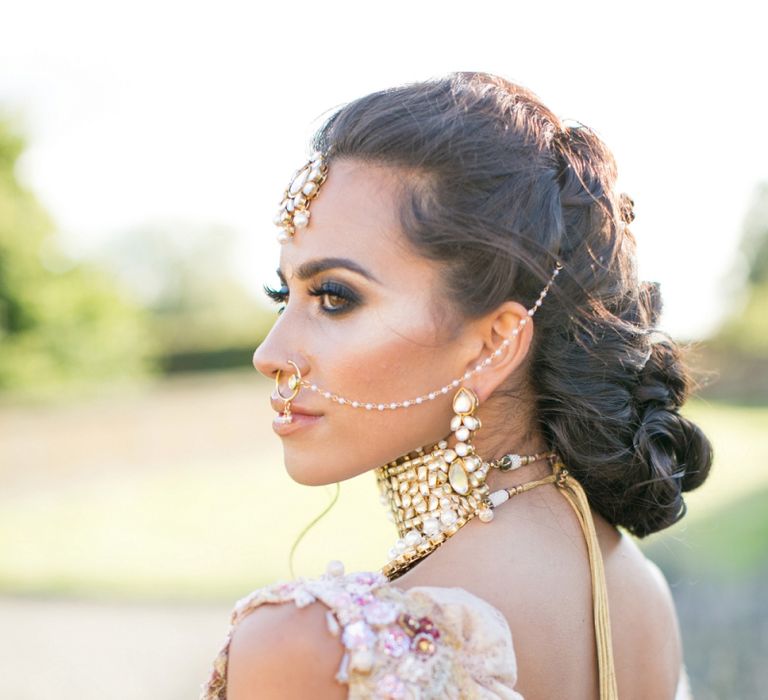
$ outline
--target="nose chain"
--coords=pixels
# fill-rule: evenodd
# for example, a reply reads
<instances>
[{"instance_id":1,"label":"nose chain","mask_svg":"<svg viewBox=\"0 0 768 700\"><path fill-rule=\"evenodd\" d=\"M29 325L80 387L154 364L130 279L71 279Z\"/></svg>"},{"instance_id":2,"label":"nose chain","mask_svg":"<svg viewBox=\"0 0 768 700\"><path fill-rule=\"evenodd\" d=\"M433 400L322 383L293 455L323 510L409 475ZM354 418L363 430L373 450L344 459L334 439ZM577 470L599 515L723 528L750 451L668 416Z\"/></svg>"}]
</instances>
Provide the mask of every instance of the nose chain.
<instances>
[{"instance_id":1,"label":"nose chain","mask_svg":"<svg viewBox=\"0 0 768 700\"><path fill-rule=\"evenodd\" d=\"M278 370L275 380L278 395L285 403L283 413L276 419L280 422L291 422L290 404L302 386L306 387L326 398L339 404L370 411L375 410L381 411L412 407L433 400L459 386L462 380L466 380L484 369L510 345L512 338L505 338L500 347L495 350L492 354L472 369L464 373L462 377L456 378L443 387L414 398L399 402L381 403L365 402L358 400L351 400L321 388L316 384L303 379L298 366L292 361L288 361L294 368L294 374L288 379L288 385L293 393L288 397L283 396L280 391L280 380L281 370ZM550 288L563 266L558 262L551 277L534 304L520 320L517 327L513 329L511 333L512 337L517 336L528 321L541 305Z\"/></svg>"}]
</instances>

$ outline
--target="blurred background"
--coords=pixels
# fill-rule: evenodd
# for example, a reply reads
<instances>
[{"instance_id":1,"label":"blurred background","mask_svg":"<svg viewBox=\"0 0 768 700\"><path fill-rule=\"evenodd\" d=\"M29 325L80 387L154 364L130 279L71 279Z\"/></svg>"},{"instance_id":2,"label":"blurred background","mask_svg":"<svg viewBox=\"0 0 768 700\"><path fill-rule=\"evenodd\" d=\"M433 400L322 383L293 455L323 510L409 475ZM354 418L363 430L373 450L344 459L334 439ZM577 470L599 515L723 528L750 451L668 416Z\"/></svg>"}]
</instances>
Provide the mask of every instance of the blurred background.
<instances>
[{"instance_id":1,"label":"blurred background","mask_svg":"<svg viewBox=\"0 0 768 700\"><path fill-rule=\"evenodd\" d=\"M0 64L0 696L19 699L194 698L223 640L233 602L256 587L289 576L288 553L300 530L331 501L333 488L297 486L284 474L280 442L270 428L269 384L250 367L250 356L276 317L260 286L274 284L279 252L272 217L285 185L308 153L308 137L333 108L375 90L456 70L487 70L525 84L562 117L577 119L595 129L617 156L621 189L634 197L641 277L660 282L666 305L660 326L689 347L703 386L684 409L713 439L717 459L708 482L687 497L688 515L677 525L638 543L665 571L678 607L695 698L764 698L768 641L768 370L768 138L761 122L768 110L763 64L765 19L758 4L550 3L546 7L508 3L388 3L380 7L338 2L256 6L246 3L17 1L4 3ZM381 567L395 532L378 500L373 474L342 483L339 503L302 539L295 556L296 575L317 575L331 558L343 559L348 569ZM366 520L366 528L348 528L354 517Z\"/></svg>"}]
</instances>

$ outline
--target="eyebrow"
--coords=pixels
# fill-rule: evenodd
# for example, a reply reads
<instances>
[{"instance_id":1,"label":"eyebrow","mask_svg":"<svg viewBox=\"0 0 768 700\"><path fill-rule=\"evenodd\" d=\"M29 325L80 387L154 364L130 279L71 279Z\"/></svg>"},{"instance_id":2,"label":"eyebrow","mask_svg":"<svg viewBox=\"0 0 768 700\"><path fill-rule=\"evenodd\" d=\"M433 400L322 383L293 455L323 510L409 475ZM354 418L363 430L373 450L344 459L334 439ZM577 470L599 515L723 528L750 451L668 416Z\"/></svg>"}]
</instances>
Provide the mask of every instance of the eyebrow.
<instances>
[{"instance_id":1,"label":"eyebrow","mask_svg":"<svg viewBox=\"0 0 768 700\"><path fill-rule=\"evenodd\" d=\"M347 269L356 273L371 281L382 284L375 276L353 260L347 258L335 257L327 257L306 262L297 268L296 276L300 281L304 281L328 269L343 268ZM280 268L277 268L276 272L282 282L285 283L285 277Z\"/></svg>"}]
</instances>

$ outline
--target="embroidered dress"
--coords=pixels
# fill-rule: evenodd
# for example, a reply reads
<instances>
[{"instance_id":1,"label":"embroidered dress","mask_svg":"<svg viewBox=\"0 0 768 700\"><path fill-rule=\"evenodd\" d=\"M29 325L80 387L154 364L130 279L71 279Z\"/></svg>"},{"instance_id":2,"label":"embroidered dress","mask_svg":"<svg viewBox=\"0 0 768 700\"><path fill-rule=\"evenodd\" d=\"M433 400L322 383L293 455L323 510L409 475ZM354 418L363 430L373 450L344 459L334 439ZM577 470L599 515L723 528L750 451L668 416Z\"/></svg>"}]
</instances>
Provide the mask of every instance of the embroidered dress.
<instances>
[{"instance_id":1,"label":"embroidered dress","mask_svg":"<svg viewBox=\"0 0 768 700\"><path fill-rule=\"evenodd\" d=\"M237 602L231 616L231 624L208 681L202 687L201 700L225 700L228 652L233 630L240 620L262 604L291 602L301 608L319 600L328 607L326 617L329 631L338 638L345 652L336 674L336 680L349 686L348 699L353 700L389 700L474 699L524 700L513 688L517 679L517 669L510 628L502 613L485 601L461 588L419 586L401 591L379 572L357 572L340 575L324 574L317 578L282 581L260 588Z\"/></svg>"},{"instance_id":2,"label":"embroidered dress","mask_svg":"<svg viewBox=\"0 0 768 700\"><path fill-rule=\"evenodd\" d=\"M319 600L325 606L328 629L344 648L344 655L335 676L337 681L348 686L348 700L525 700L514 688L517 681L517 665L511 631L504 614L486 601L460 587L416 586L403 591L378 572L356 572L339 575L327 573L315 578L281 581L259 588L237 602L231 615L230 626L209 678L202 686L200 700L226 700L227 667L229 646L234 628L245 617L263 604L292 603L301 608ZM686 670L682 665L675 700L692 700Z\"/></svg>"}]
</instances>

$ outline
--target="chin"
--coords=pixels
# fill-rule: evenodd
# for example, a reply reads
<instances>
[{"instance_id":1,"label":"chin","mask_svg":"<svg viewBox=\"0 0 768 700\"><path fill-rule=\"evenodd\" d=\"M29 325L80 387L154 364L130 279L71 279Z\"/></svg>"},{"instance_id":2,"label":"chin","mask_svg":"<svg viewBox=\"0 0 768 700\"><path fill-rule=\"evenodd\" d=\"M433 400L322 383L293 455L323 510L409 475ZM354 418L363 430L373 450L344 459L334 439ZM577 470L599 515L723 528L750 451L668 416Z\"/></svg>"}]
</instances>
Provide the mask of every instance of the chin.
<instances>
[{"instance_id":1,"label":"chin","mask_svg":"<svg viewBox=\"0 0 768 700\"><path fill-rule=\"evenodd\" d=\"M338 475L329 472L327 466L328 462L324 460L321 462L316 462L317 452L308 458L302 455L290 454L288 451L284 451L284 461L286 472L293 481L299 484L307 486L320 486L334 483L340 480Z\"/></svg>"},{"instance_id":2,"label":"chin","mask_svg":"<svg viewBox=\"0 0 768 700\"><path fill-rule=\"evenodd\" d=\"M311 470L293 468L286 466L286 470L291 479L298 484L308 486L319 486L328 484L333 482L322 479L318 479L316 474Z\"/></svg>"},{"instance_id":3,"label":"chin","mask_svg":"<svg viewBox=\"0 0 768 700\"><path fill-rule=\"evenodd\" d=\"M350 479L386 464L409 452L416 452L411 443L410 448L403 445L393 451L389 448L383 448L381 454L364 453L356 460L352 454L344 453L336 457L326 449L319 447L327 441L322 440L311 445L289 445L287 441L283 444L283 456L286 472L294 482L307 486L320 486L332 484ZM440 436L436 438L425 439L417 445L426 448L450 436ZM357 441L365 444L365 436ZM329 465L335 465L332 469Z\"/></svg>"}]
</instances>

